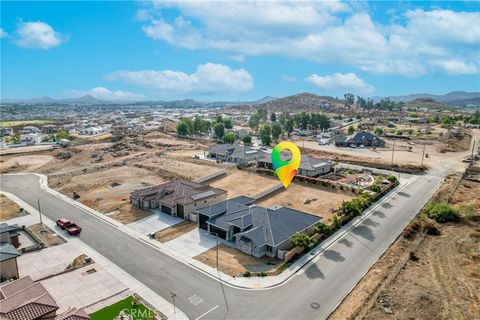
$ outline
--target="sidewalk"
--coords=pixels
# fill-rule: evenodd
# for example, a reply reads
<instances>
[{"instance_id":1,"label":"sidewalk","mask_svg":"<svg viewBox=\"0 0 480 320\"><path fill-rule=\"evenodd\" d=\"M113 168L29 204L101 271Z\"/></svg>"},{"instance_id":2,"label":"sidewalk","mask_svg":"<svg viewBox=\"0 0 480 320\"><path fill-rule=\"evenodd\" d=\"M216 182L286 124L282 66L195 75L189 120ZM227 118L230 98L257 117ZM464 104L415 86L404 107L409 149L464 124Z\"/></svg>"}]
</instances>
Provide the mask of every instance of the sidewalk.
<instances>
[{"instance_id":1,"label":"sidewalk","mask_svg":"<svg viewBox=\"0 0 480 320\"><path fill-rule=\"evenodd\" d=\"M305 267L308 267L317 261L320 254L326 250L333 244L348 234L350 230L357 226L370 216L376 209L417 178L416 176L401 177L399 186L392 190L383 198L366 210L363 214L344 226L329 238L296 261L287 269L283 271L280 275L264 277L241 277L235 278L225 274L194 259L180 250L168 245L168 243L161 243L128 227L107 216L100 213L48 187L47 176L36 174L40 179L41 188L46 191L71 204L115 226L122 231L133 237L141 240L167 255L213 278L221 281L227 285L241 289L264 289L279 286L290 280L296 273Z\"/></svg>"},{"instance_id":2,"label":"sidewalk","mask_svg":"<svg viewBox=\"0 0 480 320\"><path fill-rule=\"evenodd\" d=\"M173 304L163 298L124 271L112 262L103 256L79 239L73 236L62 235L67 241L76 247L88 256L92 257L92 259L125 285L134 292L138 294L156 309L164 314L170 319L174 319L173 310ZM21 206L31 214L6 221L7 223L30 224L39 223L39 211L14 195L7 192L0 191L2 193ZM44 215L42 215L42 222L53 230L55 231L56 223ZM180 310L176 306L175 319L188 319L188 317Z\"/></svg>"}]
</instances>

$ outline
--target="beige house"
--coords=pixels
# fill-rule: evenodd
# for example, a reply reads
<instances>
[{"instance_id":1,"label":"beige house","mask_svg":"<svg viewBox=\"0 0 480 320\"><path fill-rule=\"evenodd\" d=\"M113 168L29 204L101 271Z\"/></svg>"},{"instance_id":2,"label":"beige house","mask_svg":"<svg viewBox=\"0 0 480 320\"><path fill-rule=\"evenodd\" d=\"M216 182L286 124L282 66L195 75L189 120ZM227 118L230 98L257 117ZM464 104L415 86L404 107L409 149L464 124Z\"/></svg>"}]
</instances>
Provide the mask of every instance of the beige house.
<instances>
[{"instance_id":1,"label":"beige house","mask_svg":"<svg viewBox=\"0 0 480 320\"><path fill-rule=\"evenodd\" d=\"M196 216L191 214L195 209L209 205L226 199L227 195L227 191L202 184L182 179L175 179L177 180L160 185L132 192L130 196L130 202L135 206L145 210L158 208L165 214L182 218L186 220L196 220Z\"/></svg>"}]
</instances>

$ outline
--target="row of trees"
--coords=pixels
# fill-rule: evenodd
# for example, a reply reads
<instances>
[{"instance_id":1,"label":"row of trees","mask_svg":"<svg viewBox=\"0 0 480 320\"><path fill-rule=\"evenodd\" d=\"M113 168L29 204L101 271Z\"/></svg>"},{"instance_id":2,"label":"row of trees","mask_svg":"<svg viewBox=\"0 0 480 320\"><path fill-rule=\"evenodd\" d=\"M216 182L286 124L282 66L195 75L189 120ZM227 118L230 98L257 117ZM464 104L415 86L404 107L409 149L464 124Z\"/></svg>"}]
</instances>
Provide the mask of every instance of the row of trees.
<instances>
[{"instance_id":1,"label":"row of trees","mask_svg":"<svg viewBox=\"0 0 480 320\"><path fill-rule=\"evenodd\" d=\"M229 129L233 128L232 122L230 118L224 118L220 115L218 115L215 120L211 122L202 118L197 115L194 119L186 117L181 118L177 126L177 133L181 135L189 135L193 134L206 133L210 132L213 128L215 134L218 139L222 139L225 134L225 129Z\"/></svg>"}]
</instances>

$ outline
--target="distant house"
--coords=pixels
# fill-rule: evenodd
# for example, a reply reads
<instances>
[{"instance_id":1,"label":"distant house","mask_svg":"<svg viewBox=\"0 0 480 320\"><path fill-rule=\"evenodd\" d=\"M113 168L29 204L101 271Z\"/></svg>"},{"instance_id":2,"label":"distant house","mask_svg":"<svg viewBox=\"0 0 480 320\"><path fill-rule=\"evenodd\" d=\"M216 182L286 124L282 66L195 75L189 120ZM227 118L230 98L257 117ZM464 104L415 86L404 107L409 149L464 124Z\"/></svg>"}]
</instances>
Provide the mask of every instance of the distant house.
<instances>
[{"instance_id":1,"label":"distant house","mask_svg":"<svg viewBox=\"0 0 480 320\"><path fill-rule=\"evenodd\" d=\"M167 183L132 192L130 196L130 202L135 206L145 210L159 208L163 213L189 220L191 219L190 213L194 211L194 209L224 200L227 195L227 191L209 186L181 179L178 179Z\"/></svg>"},{"instance_id":2,"label":"distant house","mask_svg":"<svg viewBox=\"0 0 480 320\"><path fill-rule=\"evenodd\" d=\"M207 158L214 159L222 162L226 162L238 164L245 164L249 162L257 160L264 157L264 152L258 149L254 149L250 147L244 145L234 144L217 144L210 148L207 152Z\"/></svg>"},{"instance_id":3,"label":"distant house","mask_svg":"<svg viewBox=\"0 0 480 320\"><path fill-rule=\"evenodd\" d=\"M327 174L333 171L334 164L332 161L319 159L313 157L307 156L301 156L301 162L297 174L310 177L316 177ZM258 161L258 167L265 168L273 170L271 155L267 155ZM281 153L282 160L287 161L288 159L288 154L284 153Z\"/></svg>"},{"instance_id":4,"label":"distant house","mask_svg":"<svg viewBox=\"0 0 480 320\"><path fill-rule=\"evenodd\" d=\"M24 134L20 135L20 142L28 145L37 144L39 144L41 141L43 136L39 133L27 133L29 134Z\"/></svg>"},{"instance_id":5,"label":"distant house","mask_svg":"<svg viewBox=\"0 0 480 320\"><path fill-rule=\"evenodd\" d=\"M361 146L359 145L368 146L382 147L385 145L385 141L379 138L375 135L369 132L365 131L360 131L346 137L340 134L336 134L333 139L336 146Z\"/></svg>"},{"instance_id":6,"label":"distant house","mask_svg":"<svg viewBox=\"0 0 480 320\"><path fill-rule=\"evenodd\" d=\"M428 119L424 117L406 117L402 119L405 123L412 124L424 124L428 123Z\"/></svg>"},{"instance_id":7,"label":"distant house","mask_svg":"<svg viewBox=\"0 0 480 320\"><path fill-rule=\"evenodd\" d=\"M290 239L298 232L312 233L315 225L322 218L310 214L289 208L278 206L267 208L260 207L252 204L254 199L247 197L242 196L231 199L196 210L195 214L198 216L198 223L199 227L221 238L235 243L235 247L245 253L259 258L265 256L283 259L283 253L291 247Z\"/></svg>"},{"instance_id":8,"label":"distant house","mask_svg":"<svg viewBox=\"0 0 480 320\"><path fill-rule=\"evenodd\" d=\"M0 127L0 137L9 137L14 135L13 129L11 128L4 127Z\"/></svg>"},{"instance_id":9,"label":"distant house","mask_svg":"<svg viewBox=\"0 0 480 320\"><path fill-rule=\"evenodd\" d=\"M40 132L40 129L34 126L27 126L23 127L23 128L21 133L23 134L27 134L38 133Z\"/></svg>"},{"instance_id":10,"label":"distant house","mask_svg":"<svg viewBox=\"0 0 480 320\"><path fill-rule=\"evenodd\" d=\"M104 128L98 127L87 127L87 128L80 130L79 134L82 135L92 136L102 134L106 132L107 132Z\"/></svg>"},{"instance_id":11,"label":"distant house","mask_svg":"<svg viewBox=\"0 0 480 320\"><path fill-rule=\"evenodd\" d=\"M41 131L46 134L53 134L57 133L58 129L56 125L48 124L50 125L45 125L41 127Z\"/></svg>"}]
</instances>

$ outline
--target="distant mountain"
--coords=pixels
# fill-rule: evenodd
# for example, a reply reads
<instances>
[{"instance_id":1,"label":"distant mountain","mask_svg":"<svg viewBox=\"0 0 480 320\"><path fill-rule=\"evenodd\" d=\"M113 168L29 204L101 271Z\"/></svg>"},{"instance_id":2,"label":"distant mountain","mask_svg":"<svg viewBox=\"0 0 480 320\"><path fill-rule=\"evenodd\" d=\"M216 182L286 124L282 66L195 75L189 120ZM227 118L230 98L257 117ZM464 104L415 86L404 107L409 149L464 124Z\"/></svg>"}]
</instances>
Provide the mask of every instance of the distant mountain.
<instances>
[{"instance_id":1,"label":"distant mountain","mask_svg":"<svg viewBox=\"0 0 480 320\"><path fill-rule=\"evenodd\" d=\"M279 98L269 96L265 96L264 98L251 102L248 104L254 105L256 105L269 102L275 100ZM247 104L249 103L245 103Z\"/></svg>"},{"instance_id":2,"label":"distant mountain","mask_svg":"<svg viewBox=\"0 0 480 320\"><path fill-rule=\"evenodd\" d=\"M377 101L383 98L388 98L393 101L398 102L402 101L405 102L409 102L421 98L434 99L434 100L452 105L461 106L466 106L470 100L470 103L477 101L477 105L480 98L480 92L470 92L458 91L454 91L443 95L436 95L425 93L405 95L403 96L376 97L372 98Z\"/></svg>"}]
</instances>

